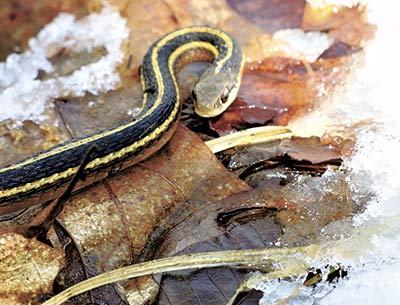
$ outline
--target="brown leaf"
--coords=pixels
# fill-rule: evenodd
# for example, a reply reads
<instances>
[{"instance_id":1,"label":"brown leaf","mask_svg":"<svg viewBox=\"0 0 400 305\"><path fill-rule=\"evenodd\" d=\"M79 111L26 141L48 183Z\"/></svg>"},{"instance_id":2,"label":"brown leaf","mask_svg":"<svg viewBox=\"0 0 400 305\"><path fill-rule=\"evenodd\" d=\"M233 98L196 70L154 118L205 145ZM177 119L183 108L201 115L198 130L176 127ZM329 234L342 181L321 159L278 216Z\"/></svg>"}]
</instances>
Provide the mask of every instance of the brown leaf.
<instances>
[{"instance_id":1,"label":"brown leaf","mask_svg":"<svg viewBox=\"0 0 400 305\"><path fill-rule=\"evenodd\" d=\"M275 209L287 208L281 204L278 193L271 190L265 190L265 192L251 191L231 196L218 202L209 204L186 217L184 211L175 213L179 216L170 216L170 223L164 224L166 231L161 235L160 239L155 241L154 245L148 244L149 248L155 247L155 258L165 257L184 254L221 250L248 249L270 247L280 238L280 227L275 220ZM162 282L157 304L226 304L241 283L248 276L248 270L223 268L205 270L176 272L164 276ZM244 299L242 304L254 304L254 299ZM221 222L221 213L231 214ZM246 211L247 207L254 208Z\"/></svg>"},{"instance_id":2,"label":"brown leaf","mask_svg":"<svg viewBox=\"0 0 400 305\"><path fill-rule=\"evenodd\" d=\"M302 22L304 9L306 2L305 0L285 1L261 0L250 1L228 0L228 3L242 16L253 23L254 23L270 34L282 29L295 28L299 28Z\"/></svg>"},{"instance_id":3,"label":"brown leaf","mask_svg":"<svg viewBox=\"0 0 400 305\"><path fill-rule=\"evenodd\" d=\"M43 296L52 292L53 281L64 264L64 256L63 252L52 248L39 242L34 239L28 240L17 234L10 233L0 235L0 303L3 305L13 305L40 304L43 300Z\"/></svg>"},{"instance_id":4,"label":"brown leaf","mask_svg":"<svg viewBox=\"0 0 400 305\"><path fill-rule=\"evenodd\" d=\"M317 243L323 240L331 240L347 234L345 230L349 226L343 226L343 222L351 221L351 218L362 210L372 194L365 194L364 198L357 198L356 202L346 178L348 177L343 172L338 171L336 172L330 172L326 177L316 177L302 176L294 183L285 187L285 200L286 204L296 205L297 209L279 211L277 214L278 221L282 226L283 234L281 239L282 245L291 246L308 245L312 243Z\"/></svg>"},{"instance_id":5,"label":"brown leaf","mask_svg":"<svg viewBox=\"0 0 400 305\"><path fill-rule=\"evenodd\" d=\"M244 50L248 60L252 61L261 60L265 57L263 53L263 49L259 45L259 41L269 35L261 28L250 20L240 14L229 2L225 1L201 0L203 1L191 0L165 0L169 8L180 27L199 25L207 25L220 28L232 34L238 41Z\"/></svg>"},{"instance_id":6,"label":"brown leaf","mask_svg":"<svg viewBox=\"0 0 400 305\"><path fill-rule=\"evenodd\" d=\"M222 250L247 249L265 247L271 246L274 241L280 236L280 231L273 220L274 210L285 209L289 207L282 202L282 194L274 190L266 189L252 190L233 195L221 200L207 205L191 213L179 210L174 213L177 215L171 215L164 224L165 232L156 245L156 250L154 258L169 256L186 253L216 250ZM261 209L265 211L256 211ZM252 227L254 224L257 228Z\"/></svg>"},{"instance_id":7,"label":"brown leaf","mask_svg":"<svg viewBox=\"0 0 400 305\"><path fill-rule=\"evenodd\" d=\"M206 203L218 200L234 193L249 189L245 183L236 178L225 169L198 137L183 127L179 127L171 141L158 154L147 161L123 172L118 175L71 198L59 218L62 224L78 246L86 267L98 273L108 271L130 263L137 259L145 244L148 237L155 228L170 211L179 208L183 208L190 212L195 210Z\"/></svg>"},{"instance_id":8,"label":"brown leaf","mask_svg":"<svg viewBox=\"0 0 400 305\"><path fill-rule=\"evenodd\" d=\"M55 101L58 110L62 118L64 126L68 129L71 138L81 137L109 128L113 127L119 122L131 120L137 115L142 104L142 89L139 83L135 78L130 80L126 80L121 88L100 95L87 94L83 97L64 100L59 100Z\"/></svg>"},{"instance_id":9,"label":"brown leaf","mask_svg":"<svg viewBox=\"0 0 400 305\"><path fill-rule=\"evenodd\" d=\"M322 143L320 139L316 137L306 138L299 138L295 137L289 140L283 140L279 148L282 154L286 154L297 160L302 161L306 160L314 164L320 163L341 158L340 151L329 145Z\"/></svg>"},{"instance_id":10,"label":"brown leaf","mask_svg":"<svg viewBox=\"0 0 400 305\"><path fill-rule=\"evenodd\" d=\"M360 51L360 48L355 47L339 41L336 41L333 45L322 53L320 57L322 59L330 59L347 56L357 52Z\"/></svg>"},{"instance_id":11,"label":"brown leaf","mask_svg":"<svg viewBox=\"0 0 400 305\"><path fill-rule=\"evenodd\" d=\"M212 204L193 213L184 220L172 217L173 221L161 237L156 243L155 258L184 254L231 249L244 249L268 247L272 247L276 244L288 246L308 245L327 238L332 238L341 222L349 220L354 215L359 212L361 207L353 199L346 181L346 175L340 172L335 172L326 177L313 177L303 176L295 183L273 189L264 187L232 196ZM236 289L249 271L224 268L193 270L164 274L162 280L157 304L225 304L231 297Z\"/></svg>"},{"instance_id":12,"label":"brown leaf","mask_svg":"<svg viewBox=\"0 0 400 305\"><path fill-rule=\"evenodd\" d=\"M130 56L131 66L130 70L132 74L136 74L138 68L142 61L144 55L152 43L153 43L162 36L167 33L177 29L179 25L175 17L171 11L166 1L152 0L137 0L133 1L128 1L124 9L123 14L127 20L130 31L130 35L128 41L128 48L127 52Z\"/></svg>"},{"instance_id":13,"label":"brown leaf","mask_svg":"<svg viewBox=\"0 0 400 305\"><path fill-rule=\"evenodd\" d=\"M305 6L303 21L302 26L303 30L308 31L325 31L340 28L343 24L351 22L358 18L363 11L363 7L359 5L352 7L342 6L334 4L317 5L313 5L308 2Z\"/></svg>"},{"instance_id":14,"label":"brown leaf","mask_svg":"<svg viewBox=\"0 0 400 305\"><path fill-rule=\"evenodd\" d=\"M253 1L238 1L234 0L224 1L202 0L203 1L191 0L165 0L169 7L179 26L208 25L220 28L232 34L239 42L243 49L249 62L253 62L262 60L271 53L269 41L272 37L268 34L276 30L291 27L299 27L301 23L305 0L279 1L265 1L261 0ZM147 22L151 23L151 19Z\"/></svg>"}]
</instances>

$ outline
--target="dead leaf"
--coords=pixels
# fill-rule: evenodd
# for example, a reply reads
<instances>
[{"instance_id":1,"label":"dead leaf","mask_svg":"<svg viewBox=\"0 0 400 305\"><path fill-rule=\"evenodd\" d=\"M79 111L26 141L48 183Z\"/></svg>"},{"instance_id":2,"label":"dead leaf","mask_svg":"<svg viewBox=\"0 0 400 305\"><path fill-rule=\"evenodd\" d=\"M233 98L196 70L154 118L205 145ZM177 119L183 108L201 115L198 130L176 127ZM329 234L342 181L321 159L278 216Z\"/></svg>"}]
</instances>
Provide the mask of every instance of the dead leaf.
<instances>
[{"instance_id":1,"label":"dead leaf","mask_svg":"<svg viewBox=\"0 0 400 305\"><path fill-rule=\"evenodd\" d=\"M91 262L100 271L110 270L117 267L131 262L140 252L147 237L163 217L172 209L184 206L188 209L195 209L205 203L223 198L230 194L248 189L247 185L227 172L225 168L221 165L200 139L185 128L179 127L172 139L162 151L148 161L138 165L72 198L67 204L64 211L60 216L60 220L83 250L83 256L92 256Z\"/></svg>"},{"instance_id":2,"label":"dead leaf","mask_svg":"<svg viewBox=\"0 0 400 305\"><path fill-rule=\"evenodd\" d=\"M266 190L265 192L251 191L231 196L219 202L212 203L187 216L186 211L179 212L169 218L170 222L164 224L165 231L158 240L151 240L155 243L146 245L150 249L155 248L155 258L210 251L241 249L252 249L270 247L280 238L280 226L276 223L274 210L284 208L275 192ZM247 277L249 271L244 269L217 268L194 271L185 271L164 275L160 289L157 304L226 304L242 281ZM254 298L243 296L243 304L254 304ZM232 214L225 218L223 224L218 221L221 213ZM151 258L152 251L148 251L146 260ZM250 207L254 209L246 210L246 207Z\"/></svg>"},{"instance_id":3,"label":"dead leaf","mask_svg":"<svg viewBox=\"0 0 400 305\"><path fill-rule=\"evenodd\" d=\"M63 125L69 131L70 137L75 138L82 137L109 128L114 127L117 123L132 120L139 112L142 102L142 89L137 79L125 80L123 87L107 93L97 95L87 94L83 97L64 100L59 100L55 101L58 110L62 118Z\"/></svg>"},{"instance_id":4,"label":"dead leaf","mask_svg":"<svg viewBox=\"0 0 400 305\"><path fill-rule=\"evenodd\" d=\"M29 240L15 233L7 233L0 235L0 303L3 305L15 305L40 304L46 294L52 293L53 281L61 269L64 265L64 253L41 243L34 239Z\"/></svg>"},{"instance_id":5,"label":"dead leaf","mask_svg":"<svg viewBox=\"0 0 400 305\"><path fill-rule=\"evenodd\" d=\"M246 184L229 173L218 161L205 144L192 133L183 127L179 127L172 139L160 152L147 161L123 172L71 198L60 216L59 220L78 247L85 266L97 273L108 271L131 263L137 259L151 233L170 211L181 208L188 212L193 211L208 202L218 200L236 192L250 189ZM51 239L56 240L53 235Z\"/></svg>"},{"instance_id":6,"label":"dead leaf","mask_svg":"<svg viewBox=\"0 0 400 305\"><path fill-rule=\"evenodd\" d=\"M228 2L239 14L258 26L268 33L273 33L279 30L291 28L299 28L302 22L304 9L306 2L305 0L285 1L262 0L250 1L228 0Z\"/></svg>"},{"instance_id":7,"label":"dead leaf","mask_svg":"<svg viewBox=\"0 0 400 305\"><path fill-rule=\"evenodd\" d=\"M229 169L233 172L241 179L247 182L251 187L256 188L263 185L274 188L290 183L300 175L306 175L319 176L325 173L329 167L336 168L341 165L342 151L339 147L332 146L328 139L322 140L316 137L307 138L291 137L293 138L268 143L252 145L251 146L234 149L219 153L218 157L225 165Z\"/></svg>"},{"instance_id":8,"label":"dead leaf","mask_svg":"<svg viewBox=\"0 0 400 305\"><path fill-rule=\"evenodd\" d=\"M355 47L339 41L336 41L331 47L323 52L320 57L322 59L330 59L347 56L356 53L360 51L360 48Z\"/></svg>"},{"instance_id":9,"label":"dead leaf","mask_svg":"<svg viewBox=\"0 0 400 305\"><path fill-rule=\"evenodd\" d=\"M55 281L55 287L54 292L56 293L61 291L68 287L99 274L97 272L86 265L82 258L82 255L80 249L73 239L63 227L61 224L56 221L54 225L54 229L61 245L64 248L67 261L66 267L59 273ZM124 295L123 289L117 284L113 283L113 284L106 285L75 297L66 302L65 304L98 304L105 303L108 305L128 305Z\"/></svg>"},{"instance_id":10,"label":"dead leaf","mask_svg":"<svg viewBox=\"0 0 400 305\"><path fill-rule=\"evenodd\" d=\"M16 128L14 122L8 121L3 121L0 125L0 167L13 163L37 152L51 147L69 139L68 131L60 126L56 127L59 117L57 113L48 110L46 111L47 121L41 124L28 120L24 121L19 128Z\"/></svg>"},{"instance_id":11,"label":"dead leaf","mask_svg":"<svg viewBox=\"0 0 400 305\"><path fill-rule=\"evenodd\" d=\"M167 33L179 28L179 24L165 1L153 0L136 0L134 1L128 1L124 9L123 14L127 20L130 31L130 35L128 41L128 48L127 52L131 59L130 70L132 74L137 73L138 68L142 61L144 55L152 43Z\"/></svg>"},{"instance_id":12,"label":"dead leaf","mask_svg":"<svg viewBox=\"0 0 400 305\"><path fill-rule=\"evenodd\" d=\"M281 154L286 154L296 160L302 161L306 160L314 164L320 163L341 158L341 152L329 145L322 143L320 139L316 137L306 138L302 138L294 137L289 140L283 140L279 148Z\"/></svg>"},{"instance_id":13,"label":"dead leaf","mask_svg":"<svg viewBox=\"0 0 400 305\"><path fill-rule=\"evenodd\" d=\"M352 7L349 7L337 5L327 5L320 7L307 3L305 9L304 17L302 27L306 31L314 30L323 31L329 31L329 34L337 39L337 40L352 46L359 47L363 47L366 41L372 39L375 31L375 26L371 25L367 20L365 6L359 4Z\"/></svg>"},{"instance_id":14,"label":"dead leaf","mask_svg":"<svg viewBox=\"0 0 400 305\"><path fill-rule=\"evenodd\" d=\"M359 213L364 209L365 205L371 198L372 194L365 194L364 198L357 198L357 203L354 199L349 185L346 179L347 175L339 171L335 172L331 171L329 174L322 177L301 176L292 184L285 186L285 203L297 206L297 209L278 211L277 218L282 227L283 232L281 240L282 244L286 246L292 246L307 245L320 242L324 240L330 240L342 237L347 234L345 230L352 226L344 226L343 223L351 220L353 216Z\"/></svg>"}]
</instances>

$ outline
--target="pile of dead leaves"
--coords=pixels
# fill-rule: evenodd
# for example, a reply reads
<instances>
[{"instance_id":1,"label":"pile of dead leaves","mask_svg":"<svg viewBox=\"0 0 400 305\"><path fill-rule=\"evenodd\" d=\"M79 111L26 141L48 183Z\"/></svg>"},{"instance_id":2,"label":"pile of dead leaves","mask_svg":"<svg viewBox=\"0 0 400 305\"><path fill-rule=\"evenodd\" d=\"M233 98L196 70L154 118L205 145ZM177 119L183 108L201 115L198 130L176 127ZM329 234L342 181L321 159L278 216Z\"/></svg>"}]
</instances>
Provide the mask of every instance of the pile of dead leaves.
<instances>
[{"instance_id":1,"label":"pile of dead leaves","mask_svg":"<svg viewBox=\"0 0 400 305\"><path fill-rule=\"evenodd\" d=\"M46 243L27 237L27 229L42 222L48 215L48 206L34 207L3 218L0 224L0 304L40 304L53 295L90 277L137 262L176 255L208 251L306 245L319 241L322 228L335 221L346 219L359 212L360 206L354 203L343 172L339 170L343 153L348 153L352 142L341 138L294 138L250 147L231 149L215 156L203 141L238 130L265 125L284 125L310 111L334 92L336 84L345 80L354 57L361 56L365 41L372 37L373 27L367 23L363 6L314 8L303 0L287 1L138 0L134 1L114 0L113 3L127 20L131 33L128 41L126 61L120 69L124 84L120 89L100 96L88 95L80 99L56 101L45 122L24 121L16 129L13 122L1 122L0 127L0 163L4 165L68 139L81 136L127 118L127 110L141 104L141 91L137 71L143 56L150 44L167 32L189 25L211 25L232 33L242 45L247 56L247 63L238 98L228 110L218 118L207 120L195 117L190 99L183 105L181 125L168 145L149 159L70 198L48 233ZM251 271L246 269L217 268L192 271L184 271L106 285L70 299L67 304L226 304ZM1 8L0 56L4 59L7 54L26 47L27 40L61 11L69 11L82 16L101 7L100 0L51 1L11 1ZM273 34L286 28L297 28L307 31L319 31L333 39L331 44L312 62L296 53ZM184 101L206 64L200 63L184 68L179 75ZM236 304L257 304L262 293L253 291L237 297ZM320 177L329 170L334 179L327 181ZM95 101L96 107L88 107L88 101Z\"/></svg>"}]
</instances>

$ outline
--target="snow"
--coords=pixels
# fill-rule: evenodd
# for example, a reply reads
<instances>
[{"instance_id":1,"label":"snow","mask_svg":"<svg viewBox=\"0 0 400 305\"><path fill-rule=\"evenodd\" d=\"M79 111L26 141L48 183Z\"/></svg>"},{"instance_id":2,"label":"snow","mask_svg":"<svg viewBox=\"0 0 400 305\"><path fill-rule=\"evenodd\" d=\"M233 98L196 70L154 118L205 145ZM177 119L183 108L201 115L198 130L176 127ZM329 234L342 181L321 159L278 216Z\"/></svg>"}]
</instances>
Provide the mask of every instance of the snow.
<instances>
[{"instance_id":1,"label":"snow","mask_svg":"<svg viewBox=\"0 0 400 305\"><path fill-rule=\"evenodd\" d=\"M285 50L285 53L292 58L303 60L307 60L308 62L312 62L316 61L321 54L327 49L332 46L335 40L331 37L324 33L314 31L306 33L300 29L287 29L285 30L281 30L277 32L273 35L273 39L285 42L287 46L287 50Z\"/></svg>"},{"instance_id":2,"label":"snow","mask_svg":"<svg viewBox=\"0 0 400 305\"><path fill-rule=\"evenodd\" d=\"M364 64L356 63L355 73L341 89L337 91L331 101L325 103L307 116L291 123L291 127L296 133L306 135L321 135L339 122L350 125L363 120L371 120L375 124L365 124L357 133L357 140L355 153L344 160L344 167L349 174L347 180L353 191L355 199L372 191L375 195L368 204L364 212L354 218L349 224L350 236L336 241L327 241L325 245L332 255L324 262L339 263L345 266L349 274L333 286L323 283L312 289L300 285L300 279L295 279L281 287L272 281L264 284L265 295L260 304L274 304L269 301L269 295L273 299L277 294L276 289L282 289L281 296L289 296L288 288L293 294L285 304L356 305L394 305L399 303L400 292L400 163L398 158L400 150L400 100L398 92L398 72L400 68L398 57L400 53L398 14L399 4L393 1L366 0L369 10L369 20L379 26L375 39L367 45ZM322 261L314 261L314 266L320 268Z\"/></svg>"},{"instance_id":3,"label":"snow","mask_svg":"<svg viewBox=\"0 0 400 305\"><path fill-rule=\"evenodd\" d=\"M345 7L353 7L359 3L361 1L355 0L307 0L307 1L312 7L323 8L328 6Z\"/></svg>"},{"instance_id":4,"label":"snow","mask_svg":"<svg viewBox=\"0 0 400 305\"><path fill-rule=\"evenodd\" d=\"M76 20L74 16L66 13L62 13L40 31L36 37L29 40L29 49L21 54L10 54L4 62L0 63L0 121L11 119L17 122L29 119L40 122L43 118L42 114L53 98L78 97L83 96L86 92L97 94L115 89L120 83L120 78L117 69L124 59L123 44L129 33L125 19L121 17L118 11L109 6L105 6L101 12L91 14L80 20ZM40 70L50 73L55 70L48 59L63 49L75 52L89 51L102 46L108 53L97 61L84 66L67 76L57 77L42 81L36 79Z\"/></svg>"}]
</instances>

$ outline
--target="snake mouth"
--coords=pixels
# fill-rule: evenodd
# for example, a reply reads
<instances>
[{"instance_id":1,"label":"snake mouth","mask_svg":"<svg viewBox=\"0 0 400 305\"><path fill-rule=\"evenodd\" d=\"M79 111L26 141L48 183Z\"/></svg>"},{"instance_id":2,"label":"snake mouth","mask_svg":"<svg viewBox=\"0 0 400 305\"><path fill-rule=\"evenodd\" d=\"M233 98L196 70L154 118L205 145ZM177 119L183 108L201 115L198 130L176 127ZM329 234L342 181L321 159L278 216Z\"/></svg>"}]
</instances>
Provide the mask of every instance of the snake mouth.
<instances>
[{"instance_id":1,"label":"snake mouth","mask_svg":"<svg viewBox=\"0 0 400 305\"><path fill-rule=\"evenodd\" d=\"M215 105L217 106L212 108L208 107L205 107L195 103L195 113L200 116L209 118L218 116L222 114L230 105L232 103L224 102L221 100L223 99L219 99L219 100Z\"/></svg>"}]
</instances>

